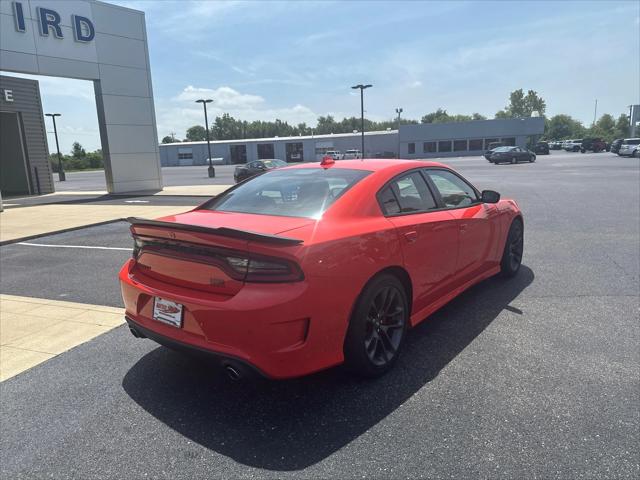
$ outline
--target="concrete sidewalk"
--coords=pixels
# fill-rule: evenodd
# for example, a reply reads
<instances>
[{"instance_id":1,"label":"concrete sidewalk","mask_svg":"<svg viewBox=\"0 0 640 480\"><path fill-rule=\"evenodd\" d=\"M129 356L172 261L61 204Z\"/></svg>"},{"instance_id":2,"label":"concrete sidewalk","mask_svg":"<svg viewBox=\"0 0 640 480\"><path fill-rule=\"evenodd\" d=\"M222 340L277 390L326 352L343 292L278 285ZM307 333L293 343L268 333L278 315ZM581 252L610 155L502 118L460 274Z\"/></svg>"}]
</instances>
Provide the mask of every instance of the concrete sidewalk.
<instances>
[{"instance_id":1,"label":"concrete sidewalk","mask_svg":"<svg viewBox=\"0 0 640 480\"><path fill-rule=\"evenodd\" d=\"M124 309L111 307L0 294L0 382L10 378L122 324L124 320Z\"/></svg>"},{"instance_id":2,"label":"concrete sidewalk","mask_svg":"<svg viewBox=\"0 0 640 480\"><path fill-rule=\"evenodd\" d=\"M51 233L75 229L81 227L114 221L131 216L137 216L147 218L155 218L187 211L191 207L181 206L153 205L140 205L136 204L118 205L88 204L50 204L11 209L6 209L0 215L0 244L21 239L27 239Z\"/></svg>"}]
</instances>

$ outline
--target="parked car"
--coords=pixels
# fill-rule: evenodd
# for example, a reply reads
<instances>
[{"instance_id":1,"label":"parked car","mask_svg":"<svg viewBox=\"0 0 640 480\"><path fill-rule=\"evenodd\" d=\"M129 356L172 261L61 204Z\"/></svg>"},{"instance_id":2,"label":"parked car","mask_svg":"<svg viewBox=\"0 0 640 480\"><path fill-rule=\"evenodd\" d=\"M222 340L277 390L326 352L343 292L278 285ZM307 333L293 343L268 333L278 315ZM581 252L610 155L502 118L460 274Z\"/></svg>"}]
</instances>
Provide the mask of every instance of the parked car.
<instances>
[{"instance_id":1,"label":"parked car","mask_svg":"<svg viewBox=\"0 0 640 480\"><path fill-rule=\"evenodd\" d=\"M562 142L557 140L555 141L553 141L549 142L549 148L552 150L558 150L562 149Z\"/></svg>"},{"instance_id":2,"label":"parked car","mask_svg":"<svg viewBox=\"0 0 640 480\"><path fill-rule=\"evenodd\" d=\"M582 142L580 150L582 154L587 151L591 151L597 153L606 150L607 146L606 142L605 142L600 138L585 138Z\"/></svg>"},{"instance_id":3,"label":"parked car","mask_svg":"<svg viewBox=\"0 0 640 480\"><path fill-rule=\"evenodd\" d=\"M550 152L550 148L549 143L548 143L544 141L539 141L534 145L533 150L535 154L539 154L548 155Z\"/></svg>"},{"instance_id":4,"label":"parked car","mask_svg":"<svg viewBox=\"0 0 640 480\"><path fill-rule=\"evenodd\" d=\"M486 158L489 162L490 161L490 157L494 150L505 145L501 142L492 142L488 144L487 149L484 154L485 160Z\"/></svg>"},{"instance_id":5,"label":"parked car","mask_svg":"<svg viewBox=\"0 0 640 480\"><path fill-rule=\"evenodd\" d=\"M490 161L495 164L506 163L510 163L514 164L520 162L534 162L536 159L536 155L529 150L521 147L506 146L504 147L500 147L494 150L490 157Z\"/></svg>"},{"instance_id":6,"label":"parked car","mask_svg":"<svg viewBox=\"0 0 640 480\"><path fill-rule=\"evenodd\" d=\"M357 149L349 149L347 150L346 150L344 155L343 158L346 159L361 159L362 157L362 153Z\"/></svg>"},{"instance_id":7,"label":"parked car","mask_svg":"<svg viewBox=\"0 0 640 480\"><path fill-rule=\"evenodd\" d=\"M639 156L639 152L640 138L631 138L627 139L624 139L619 149L618 154L620 156L624 156L635 157Z\"/></svg>"},{"instance_id":8,"label":"parked car","mask_svg":"<svg viewBox=\"0 0 640 480\"><path fill-rule=\"evenodd\" d=\"M391 159L300 164L267 172L235 186L189 212L153 220L129 218L134 242L133 254L119 273L126 320L133 335L178 349L189 350L216 359L232 379L255 373L275 379L301 376L343 363L357 374L375 378L392 368L402 350L409 330L472 285L497 274L513 278L518 272L522 261L524 225L521 212L514 200L501 199L497 191L480 191L458 173L439 163ZM489 284L489 288L508 288L501 284Z\"/></svg>"},{"instance_id":9,"label":"parked car","mask_svg":"<svg viewBox=\"0 0 640 480\"><path fill-rule=\"evenodd\" d=\"M236 183L243 181L253 176L266 171L287 166L287 163L279 159L264 159L250 162L244 165L236 166L234 173L234 179Z\"/></svg>"},{"instance_id":10,"label":"parked car","mask_svg":"<svg viewBox=\"0 0 640 480\"><path fill-rule=\"evenodd\" d=\"M576 152L580 151L582 144L583 139L573 139L571 140L567 140L563 145L564 150L567 151L572 152Z\"/></svg>"},{"instance_id":11,"label":"parked car","mask_svg":"<svg viewBox=\"0 0 640 480\"><path fill-rule=\"evenodd\" d=\"M343 158L343 156L340 151L336 150L330 150L325 153L326 156L329 156L335 160L342 160Z\"/></svg>"},{"instance_id":12,"label":"parked car","mask_svg":"<svg viewBox=\"0 0 640 480\"><path fill-rule=\"evenodd\" d=\"M618 153L624 139L615 139L611 144L609 150L612 153L618 154L616 153Z\"/></svg>"}]
</instances>

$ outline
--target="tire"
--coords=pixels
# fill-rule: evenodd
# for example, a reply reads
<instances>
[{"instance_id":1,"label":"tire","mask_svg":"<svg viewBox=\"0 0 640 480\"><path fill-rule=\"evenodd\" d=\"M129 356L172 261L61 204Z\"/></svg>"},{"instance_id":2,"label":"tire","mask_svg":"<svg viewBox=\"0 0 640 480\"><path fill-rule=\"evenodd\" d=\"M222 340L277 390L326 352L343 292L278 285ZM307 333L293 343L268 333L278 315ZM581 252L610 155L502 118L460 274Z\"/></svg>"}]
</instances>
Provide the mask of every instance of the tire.
<instances>
[{"instance_id":1,"label":"tire","mask_svg":"<svg viewBox=\"0 0 640 480\"><path fill-rule=\"evenodd\" d=\"M522 220L518 218L513 220L508 233L501 261L501 275L506 278L514 277L518 272L520 268L522 260L524 241L524 228Z\"/></svg>"},{"instance_id":2,"label":"tire","mask_svg":"<svg viewBox=\"0 0 640 480\"><path fill-rule=\"evenodd\" d=\"M511 164L516 164L517 162L517 160L515 156L511 158Z\"/></svg>"},{"instance_id":3,"label":"tire","mask_svg":"<svg viewBox=\"0 0 640 480\"><path fill-rule=\"evenodd\" d=\"M640 158L640 154L638 150L635 150L632 154L632 158Z\"/></svg>"},{"instance_id":4,"label":"tire","mask_svg":"<svg viewBox=\"0 0 640 480\"><path fill-rule=\"evenodd\" d=\"M345 366L349 370L358 375L370 378L375 378L384 374L391 369L397 360L401 350L409 321L408 303L403 285L395 276L388 274L382 274L375 277L366 285L357 301L350 320L344 345ZM393 311L393 315L388 314Z\"/></svg>"},{"instance_id":5,"label":"tire","mask_svg":"<svg viewBox=\"0 0 640 480\"><path fill-rule=\"evenodd\" d=\"M536 161L536 156L532 154L529 159L529 162L532 163Z\"/></svg>"}]
</instances>

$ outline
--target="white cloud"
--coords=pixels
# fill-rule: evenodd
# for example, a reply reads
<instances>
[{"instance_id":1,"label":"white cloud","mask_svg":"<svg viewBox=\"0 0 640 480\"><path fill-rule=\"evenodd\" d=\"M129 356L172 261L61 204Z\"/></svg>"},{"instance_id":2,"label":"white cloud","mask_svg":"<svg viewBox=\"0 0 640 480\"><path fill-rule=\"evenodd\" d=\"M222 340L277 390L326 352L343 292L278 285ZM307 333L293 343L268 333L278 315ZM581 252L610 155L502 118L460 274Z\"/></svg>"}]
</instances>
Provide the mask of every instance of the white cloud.
<instances>
[{"instance_id":1,"label":"white cloud","mask_svg":"<svg viewBox=\"0 0 640 480\"><path fill-rule=\"evenodd\" d=\"M215 102L211 107L236 108L250 108L255 107L264 103L264 99L260 95L243 94L227 86L223 86L216 89L200 88L189 85L182 92L172 99L175 101L191 101L195 102L198 99L211 99Z\"/></svg>"},{"instance_id":2,"label":"white cloud","mask_svg":"<svg viewBox=\"0 0 640 480\"><path fill-rule=\"evenodd\" d=\"M408 87L411 88L418 88L422 86L423 84L420 80L416 80L414 81L409 83Z\"/></svg>"},{"instance_id":3,"label":"white cloud","mask_svg":"<svg viewBox=\"0 0 640 480\"><path fill-rule=\"evenodd\" d=\"M261 96L248 93L242 93L228 86L222 86L214 89L197 87L190 85L168 101L156 100L156 112L159 136L162 137L174 131L179 138L183 138L187 129L194 125L204 123L202 107L194 102L200 98L210 98L214 101L206 106L210 123L218 116L227 113L237 119L249 121L259 120L270 121L278 119L294 124L304 122L308 124L315 124L318 115L310 108L301 104L288 107L272 106Z\"/></svg>"}]
</instances>

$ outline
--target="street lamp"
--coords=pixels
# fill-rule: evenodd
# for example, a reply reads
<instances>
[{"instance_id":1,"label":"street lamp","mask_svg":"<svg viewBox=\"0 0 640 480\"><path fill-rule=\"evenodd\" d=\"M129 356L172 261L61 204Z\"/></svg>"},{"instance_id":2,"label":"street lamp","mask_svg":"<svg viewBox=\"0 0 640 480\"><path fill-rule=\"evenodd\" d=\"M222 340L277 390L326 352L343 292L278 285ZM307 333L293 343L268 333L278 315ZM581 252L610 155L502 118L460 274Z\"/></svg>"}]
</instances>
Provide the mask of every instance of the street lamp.
<instances>
[{"instance_id":1,"label":"street lamp","mask_svg":"<svg viewBox=\"0 0 640 480\"><path fill-rule=\"evenodd\" d=\"M63 169L62 162L62 158L60 153L58 137L57 132L57 128L55 118L62 115L58 113L48 113L44 115L51 117L53 121L54 133L56 144L58 159L58 167L59 181L65 181L66 179L65 173Z\"/></svg>"},{"instance_id":2,"label":"street lamp","mask_svg":"<svg viewBox=\"0 0 640 480\"><path fill-rule=\"evenodd\" d=\"M208 152L209 163L208 172L208 177L211 178L215 177L215 170L212 163L209 132L207 112L206 104L214 101L210 99L198 99L195 103L202 103L204 108L205 122L206 136Z\"/></svg>"},{"instance_id":3,"label":"street lamp","mask_svg":"<svg viewBox=\"0 0 640 480\"><path fill-rule=\"evenodd\" d=\"M363 93L364 89L372 87L372 85L370 84L365 85L360 84L350 87L353 89L360 89L361 105L361 154L364 159L364 135L365 131L364 124L364 116L363 97Z\"/></svg>"},{"instance_id":4,"label":"street lamp","mask_svg":"<svg viewBox=\"0 0 640 480\"><path fill-rule=\"evenodd\" d=\"M399 107L395 109L395 110L397 114L398 134L398 158L400 158L400 149L401 145L400 140L400 120L401 114L404 110L400 107Z\"/></svg>"}]
</instances>

